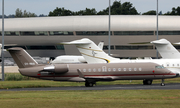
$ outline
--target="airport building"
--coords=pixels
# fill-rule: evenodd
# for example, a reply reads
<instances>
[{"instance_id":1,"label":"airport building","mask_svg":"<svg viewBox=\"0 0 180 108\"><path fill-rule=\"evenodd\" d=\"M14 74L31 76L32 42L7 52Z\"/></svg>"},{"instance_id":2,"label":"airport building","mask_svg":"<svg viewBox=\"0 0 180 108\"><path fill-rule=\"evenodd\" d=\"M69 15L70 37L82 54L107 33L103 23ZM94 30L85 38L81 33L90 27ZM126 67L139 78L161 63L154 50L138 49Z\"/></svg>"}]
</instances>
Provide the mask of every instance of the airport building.
<instances>
[{"instance_id":1,"label":"airport building","mask_svg":"<svg viewBox=\"0 0 180 108\"><path fill-rule=\"evenodd\" d=\"M59 42L66 42L84 38L89 38L97 44L101 41L104 41L104 51L108 53L108 41L109 37L108 32L109 28L109 16L104 15L102 16L72 16L50 17L45 17L23 18L12 18L5 19L5 44L14 44L27 50L32 56L49 57L55 57L61 55L80 55L80 54L74 45L60 45ZM156 57L156 50L154 45L147 43L157 39L156 34L156 16L132 15L111 15L111 54L115 57L119 57L123 58L130 57ZM180 16L159 16L159 39L164 38L168 40L173 43L180 42ZM0 41L2 41L2 26L0 26ZM7 52L4 57L11 57ZM13 46L5 46L6 49ZM178 49L180 49L180 46L174 46ZM2 25L2 20L0 20L0 25ZM137 44L131 44L135 42ZM145 44L141 44L144 42Z\"/></svg>"}]
</instances>

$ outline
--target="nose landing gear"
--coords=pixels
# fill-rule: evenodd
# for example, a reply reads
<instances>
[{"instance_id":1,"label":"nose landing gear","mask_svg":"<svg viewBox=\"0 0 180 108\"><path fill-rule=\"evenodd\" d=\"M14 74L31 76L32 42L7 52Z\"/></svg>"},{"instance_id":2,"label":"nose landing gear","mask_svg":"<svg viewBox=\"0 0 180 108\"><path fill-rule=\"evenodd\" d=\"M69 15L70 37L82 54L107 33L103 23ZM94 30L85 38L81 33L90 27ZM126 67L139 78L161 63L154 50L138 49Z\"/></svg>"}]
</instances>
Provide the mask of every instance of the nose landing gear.
<instances>
[{"instance_id":1,"label":"nose landing gear","mask_svg":"<svg viewBox=\"0 0 180 108\"><path fill-rule=\"evenodd\" d=\"M165 86L164 81L164 79L162 79L161 86Z\"/></svg>"}]
</instances>

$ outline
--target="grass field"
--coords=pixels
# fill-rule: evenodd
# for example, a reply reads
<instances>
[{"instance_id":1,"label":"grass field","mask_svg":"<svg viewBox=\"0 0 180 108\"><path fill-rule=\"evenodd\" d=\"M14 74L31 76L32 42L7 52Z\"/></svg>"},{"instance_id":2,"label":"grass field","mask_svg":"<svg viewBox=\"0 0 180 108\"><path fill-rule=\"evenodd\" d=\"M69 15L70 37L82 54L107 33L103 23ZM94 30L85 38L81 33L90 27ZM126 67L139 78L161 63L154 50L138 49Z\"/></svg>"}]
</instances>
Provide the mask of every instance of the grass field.
<instances>
[{"instance_id":1,"label":"grass field","mask_svg":"<svg viewBox=\"0 0 180 108\"><path fill-rule=\"evenodd\" d=\"M93 108L130 108L138 108L142 107L151 108L176 108L180 107L180 90L99 90L85 91L82 90L78 91L1 91L0 94L0 108ZM20 88L35 87L49 87L72 86L84 86L84 82L79 83L75 82L60 82L44 80L40 80L31 78L23 77L18 74L7 74L6 77L6 81L1 81L0 84L0 89ZM97 85L113 85L134 84L142 84L142 80L132 80L131 82L128 80L118 80L120 81L106 82L97 82ZM180 78L173 78L175 79L169 79L165 80L165 84L172 83L180 83ZM161 80L154 80L153 83L161 83Z\"/></svg>"},{"instance_id":2,"label":"grass field","mask_svg":"<svg viewBox=\"0 0 180 108\"><path fill-rule=\"evenodd\" d=\"M3 108L141 108L139 107L144 108L144 107L149 108L176 108L180 107L179 103L180 101L180 94L179 90L110 90L102 91L104 90L100 90L98 91L21 91L17 92L7 91L0 92L0 107Z\"/></svg>"}]
</instances>

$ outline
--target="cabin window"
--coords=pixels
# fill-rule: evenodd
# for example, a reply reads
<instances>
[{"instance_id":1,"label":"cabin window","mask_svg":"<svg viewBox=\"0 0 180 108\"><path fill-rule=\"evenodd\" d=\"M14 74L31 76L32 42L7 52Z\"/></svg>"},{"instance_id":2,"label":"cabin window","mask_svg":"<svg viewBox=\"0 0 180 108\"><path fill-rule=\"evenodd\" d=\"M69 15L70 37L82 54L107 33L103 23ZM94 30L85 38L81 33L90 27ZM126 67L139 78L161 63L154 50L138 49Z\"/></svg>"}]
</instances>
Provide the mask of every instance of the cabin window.
<instances>
[{"instance_id":1,"label":"cabin window","mask_svg":"<svg viewBox=\"0 0 180 108\"><path fill-rule=\"evenodd\" d=\"M155 66L156 69L163 69L165 67L161 66Z\"/></svg>"},{"instance_id":2,"label":"cabin window","mask_svg":"<svg viewBox=\"0 0 180 108\"><path fill-rule=\"evenodd\" d=\"M83 72L86 72L86 69L83 69Z\"/></svg>"},{"instance_id":3,"label":"cabin window","mask_svg":"<svg viewBox=\"0 0 180 108\"><path fill-rule=\"evenodd\" d=\"M122 69L125 71L126 71L126 68Z\"/></svg>"},{"instance_id":4,"label":"cabin window","mask_svg":"<svg viewBox=\"0 0 180 108\"><path fill-rule=\"evenodd\" d=\"M108 68L108 71L111 71L111 68Z\"/></svg>"},{"instance_id":5,"label":"cabin window","mask_svg":"<svg viewBox=\"0 0 180 108\"><path fill-rule=\"evenodd\" d=\"M98 72L101 72L101 68L98 68Z\"/></svg>"},{"instance_id":6,"label":"cabin window","mask_svg":"<svg viewBox=\"0 0 180 108\"><path fill-rule=\"evenodd\" d=\"M91 72L91 69L88 69L89 72Z\"/></svg>"},{"instance_id":7,"label":"cabin window","mask_svg":"<svg viewBox=\"0 0 180 108\"><path fill-rule=\"evenodd\" d=\"M131 68L129 68L129 71L131 71Z\"/></svg>"},{"instance_id":8,"label":"cabin window","mask_svg":"<svg viewBox=\"0 0 180 108\"><path fill-rule=\"evenodd\" d=\"M118 68L118 71L121 71L121 68Z\"/></svg>"},{"instance_id":9,"label":"cabin window","mask_svg":"<svg viewBox=\"0 0 180 108\"><path fill-rule=\"evenodd\" d=\"M116 71L116 68L113 68L113 71Z\"/></svg>"},{"instance_id":10,"label":"cabin window","mask_svg":"<svg viewBox=\"0 0 180 108\"><path fill-rule=\"evenodd\" d=\"M96 69L94 67L93 72L96 72Z\"/></svg>"},{"instance_id":11,"label":"cabin window","mask_svg":"<svg viewBox=\"0 0 180 108\"><path fill-rule=\"evenodd\" d=\"M134 71L137 71L137 68L134 68Z\"/></svg>"},{"instance_id":12,"label":"cabin window","mask_svg":"<svg viewBox=\"0 0 180 108\"><path fill-rule=\"evenodd\" d=\"M103 66L102 68L102 72L106 72L107 70L106 66Z\"/></svg>"},{"instance_id":13,"label":"cabin window","mask_svg":"<svg viewBox=\"0 0 180 108\"><path fill-rule=\"evenodd\" d=\"M143 70L141 69L143 68L139 68L139 71Z\"/></svg>"}]
</instances>

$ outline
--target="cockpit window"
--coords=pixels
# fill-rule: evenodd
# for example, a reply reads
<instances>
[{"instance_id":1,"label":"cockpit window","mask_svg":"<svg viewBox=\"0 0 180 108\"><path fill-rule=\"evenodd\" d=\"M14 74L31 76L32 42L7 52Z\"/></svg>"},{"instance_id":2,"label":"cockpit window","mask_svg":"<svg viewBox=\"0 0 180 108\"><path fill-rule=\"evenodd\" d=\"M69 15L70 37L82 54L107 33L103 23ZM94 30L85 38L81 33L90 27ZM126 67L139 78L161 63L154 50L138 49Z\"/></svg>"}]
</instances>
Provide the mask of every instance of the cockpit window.
<instances>
[{"instance_id":1,"label":"cockpit window","mask_svg":"<svg viewBox=\"0 0 180 108\"><path fill-rule=\"evenodd\" d=\"M163 66L155 66L156 69L163 69L165 67Z\"/></svg>"}]
</instances>

